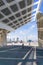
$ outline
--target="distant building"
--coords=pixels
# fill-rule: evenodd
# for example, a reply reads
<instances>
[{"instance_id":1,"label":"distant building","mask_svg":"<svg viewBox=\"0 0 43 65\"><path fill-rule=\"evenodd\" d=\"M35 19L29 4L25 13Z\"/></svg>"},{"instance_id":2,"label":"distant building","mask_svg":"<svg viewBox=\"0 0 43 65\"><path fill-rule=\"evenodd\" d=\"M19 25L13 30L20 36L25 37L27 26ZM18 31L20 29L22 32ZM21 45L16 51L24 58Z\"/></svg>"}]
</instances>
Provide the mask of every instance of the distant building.
<instances>
[{"instance_id":1,"label":"distant building","mask_svg":"<svg viewBox=\"0 0 43 65\"><path fill-rule=\"evenodd\" d=\"M17 36L17 42L19 42L19 38Z\"/></svg>"},{"instance_id":2,"label":"distant building","mask_svg":"<svg viewBox=\"0 0 43 65\"><path fill-rule=\"evenodd\" d=\"M22 39L20 42L21 43L23 43Z\"/></svg>"}]
</instances>

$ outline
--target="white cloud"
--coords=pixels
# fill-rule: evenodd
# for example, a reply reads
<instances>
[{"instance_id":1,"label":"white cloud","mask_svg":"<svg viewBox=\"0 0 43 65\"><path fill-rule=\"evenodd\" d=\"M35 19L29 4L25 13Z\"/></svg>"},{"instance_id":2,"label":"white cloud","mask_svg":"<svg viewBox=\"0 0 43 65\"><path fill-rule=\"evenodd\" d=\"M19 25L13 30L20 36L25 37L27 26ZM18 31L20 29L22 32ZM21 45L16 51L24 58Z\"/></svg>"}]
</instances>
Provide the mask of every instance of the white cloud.
<instances>
[{"instance_id":1,"label":"white cloud","mask_svg":"<svg viewBox=\"0 0 43 65\"><path fill-rule=\"evenodd\" d=\"M37 40L37 37L36 36L31 34L32 35L28 36L28 39L35 40Z\"/></svg>"},{"instance_id":2,"label":"white cloud","mask_svg":"<svg viewBox=\"0 0 43 65\"><path fill-rule=\"evenodd\" d=\"M25 36L30 32L32 31L35 26L36 25L32 25L31 27L25 30L26 29L22 30L19 30L19 32L16 32L15 35L18 36Z\"/></svg>"},{"instance_id":3,"label":"white cloud","mask_svg":"<svg viewBox=\"0 0 43 65\"><path fill-rule=\"evenodd\" d=\"M29 31L33 30L35 26L36 25L32 25L29 29Z\"/></svg>"},{"instance_id":4,"label":"white cloud","mask_svg":"<svg viewBox=\"0 0 43 65\"><path fill-rule=\"evenodd\" d=\"M24 31L20 31L19 33L24 35Z\"/></svg>"}]
</instances>

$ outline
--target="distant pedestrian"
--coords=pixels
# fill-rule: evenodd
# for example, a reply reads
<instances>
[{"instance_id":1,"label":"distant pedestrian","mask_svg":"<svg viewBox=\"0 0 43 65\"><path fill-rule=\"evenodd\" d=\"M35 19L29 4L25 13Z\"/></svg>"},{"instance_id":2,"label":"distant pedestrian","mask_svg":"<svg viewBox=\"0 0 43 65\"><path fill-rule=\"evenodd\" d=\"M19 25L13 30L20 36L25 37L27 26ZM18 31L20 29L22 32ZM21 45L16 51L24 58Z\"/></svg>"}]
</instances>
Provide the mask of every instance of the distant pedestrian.
<instances>
[{"instance_id":1,"label":"distant pedestrian","mask_svg":"<svg viewBox=\"0 0 43 65\"><path fill-rule=\"evenodd\" d=\"M24 48L24 44L22 44L22 48Z\"/></svg>"}]
</instances>

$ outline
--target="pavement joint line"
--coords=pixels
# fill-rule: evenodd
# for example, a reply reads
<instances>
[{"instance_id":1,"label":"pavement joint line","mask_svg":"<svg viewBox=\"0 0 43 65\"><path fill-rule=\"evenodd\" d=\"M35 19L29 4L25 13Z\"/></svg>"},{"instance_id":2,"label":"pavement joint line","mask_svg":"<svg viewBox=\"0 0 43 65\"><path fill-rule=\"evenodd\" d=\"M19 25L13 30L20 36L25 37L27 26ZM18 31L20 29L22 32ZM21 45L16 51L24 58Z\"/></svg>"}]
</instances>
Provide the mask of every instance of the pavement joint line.
<instances>
[{"instance_id":1,"label":"pavement joint line","mask_svg":"<svg viewBox=\"0 0 43 65\"><path fill-rule=\"evenodd\" d=\"M0 59L8 59L13 60L18 59L18 60L22 58L10 58L0 57Z\"/></svg>"},{"instance_id":2,"label":"pavement joint line","mask_svg":"<svg viewBox=\"0 0 43 65\"><path fill-rule=\"evenodd\" d=\"M28 51L24 57L22 58L24 61L32 49L31 47L30 51ZM16 65L21 65L23 63L21 62L20 62Z\"/></svg>"},{"instance_id":3,"label":"pavement joint line","mask_svg":"<svg viewBox=\"0 0 43 65\"><path fill-rule=\"evenodd\" d=\"M18 48L15 48L11 49L0 51L1 52L6 52L11 50L20 49Z\"/></svg>"},{"instance_id":4,"label":"pavement joint line","mask_svg":"<svg viewBox=\"0 0 43 65\"><path fill-rule=\"evenodd\" d=\"M43 58L43 56L36 56L39 58Z\"/></svg>"}]
</instances>

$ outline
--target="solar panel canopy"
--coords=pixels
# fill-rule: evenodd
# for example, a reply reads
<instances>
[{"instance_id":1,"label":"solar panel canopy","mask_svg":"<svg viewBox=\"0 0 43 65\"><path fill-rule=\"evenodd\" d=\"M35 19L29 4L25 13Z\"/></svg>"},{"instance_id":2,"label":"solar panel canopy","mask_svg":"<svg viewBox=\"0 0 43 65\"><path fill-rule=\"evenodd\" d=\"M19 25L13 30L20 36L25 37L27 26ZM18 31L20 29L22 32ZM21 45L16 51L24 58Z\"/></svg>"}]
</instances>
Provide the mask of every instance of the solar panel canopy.
<instances>
[{"instance_id":1,"label":"solar panel canopy","mask_svg":"<svg viewBox=\"0 0 43 65\"><path fill-rule=\"evenodd\" d=\"M34 20L36 16L36 12L38 9L38 7L40 0L38 0L34 2L34 0L0 0L0 28L5 29L10 31L15 30L18 28L31 21L32 18Z\"/></svg>"}]
</instances>

